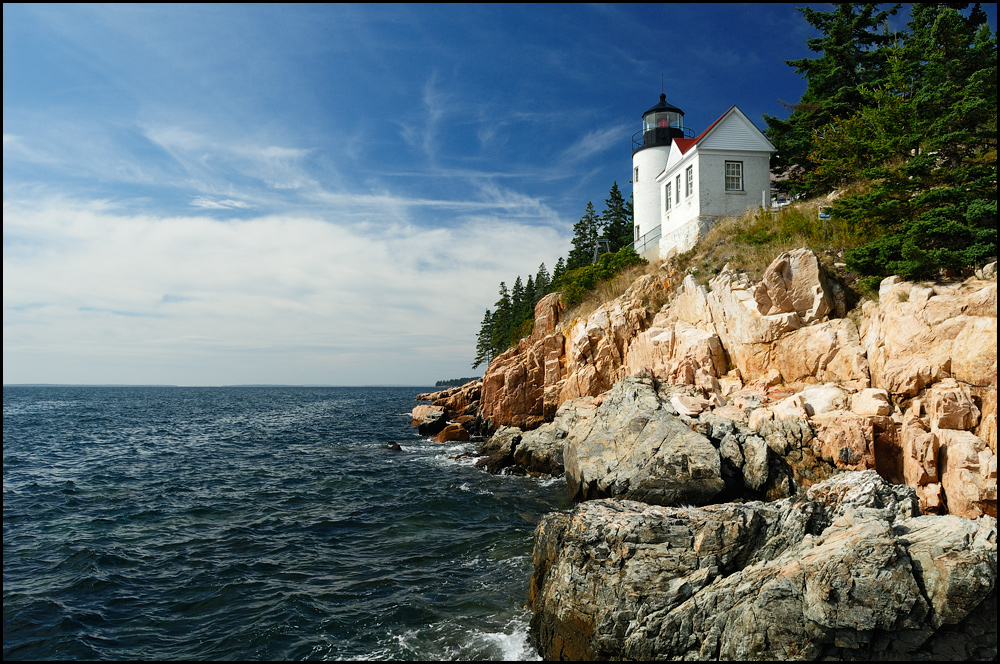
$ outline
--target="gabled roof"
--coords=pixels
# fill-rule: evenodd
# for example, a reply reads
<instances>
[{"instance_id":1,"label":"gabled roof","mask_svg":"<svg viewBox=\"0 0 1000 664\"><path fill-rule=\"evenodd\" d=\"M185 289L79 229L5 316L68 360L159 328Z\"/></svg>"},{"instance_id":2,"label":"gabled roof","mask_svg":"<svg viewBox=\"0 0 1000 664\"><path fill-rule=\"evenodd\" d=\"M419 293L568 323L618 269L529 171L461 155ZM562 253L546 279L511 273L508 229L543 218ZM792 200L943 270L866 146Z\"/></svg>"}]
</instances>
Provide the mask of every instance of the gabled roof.
<instances>
[{"instance_id":1,"label":"gabled roof","mask_svg":"<svg viewBox=\"0 0 1000 664\"><path fill-rule=\"evenodd\" d=\"M672 143L678 148L671 151L666 165L660 176L669 170L696 146L703 148L734 149L775 152L776 150L772 144L737 106L733 105L698 136L690 139L682 138L675 138ZM719 140L731 141L734 135L723 128L733 129L741 135L748 142L743 145L735 146L724 143L719 145Z\"/></svg>"},{"instance_id":2,"label":"gabled roof","mask_svg":"<svg viewBox=\"0 0 1000 664\"><path fill-rule=\"evenodd\" d=\"M721 116L700 134L694 138L690 139L674 139L674 143L678 146L681 154L686 154L688 150L696 144L710 132L727 114L734 109L738 109L734 104Z\"/></svg>"}]
</instances>

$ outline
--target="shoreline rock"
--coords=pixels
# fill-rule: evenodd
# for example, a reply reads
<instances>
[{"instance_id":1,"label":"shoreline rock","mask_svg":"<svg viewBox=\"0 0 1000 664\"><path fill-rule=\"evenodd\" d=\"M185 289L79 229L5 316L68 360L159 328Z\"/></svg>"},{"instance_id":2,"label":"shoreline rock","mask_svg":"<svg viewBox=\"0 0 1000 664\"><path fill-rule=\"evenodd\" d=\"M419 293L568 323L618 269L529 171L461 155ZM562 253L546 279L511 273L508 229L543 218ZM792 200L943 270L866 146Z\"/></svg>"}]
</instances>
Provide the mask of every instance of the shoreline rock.
<instances>
[{"instance_id":1,"label":"shoreline rock","mask_svg":"<svg viewBox=\"0 0 1000 664\"><path fill-rule=\"evenodd\" d=\"M915 487L925 514L996 515L996 281L967 280L956 284L919 285L891 277L882 283L879 302L866 302L855 319L827 317L838 313L837 294L813 253L803 249L777 256L757 284L725 268L710 284L710 290L685 277L672 300L654 315L642 304L663 285L651 276L642 277L620 297L601 306L586 319L560 321L563 309L557 293L544 298L535 310L539 321L532 335L494 361L484 376L482 416L486 431L513 425L523 432L539 429L556 420L563 405L590 396L599 405L624 378L645 373L658 385L689 385L690 391L675 391L666 407L682 417L697 418L708 412L738 423L739 454L727 443L723 464L729 483L723 497L740 496L731 487L737 476L749 490L743 497L783 497L795 488L762 487L751 429L787 468L788 482L805 487L842 470L876 469L887 479ZM529 437L518 462L512 454L504 472L558 473L559 446L545 433ZM927 469L949 467L949 474L921 472L907 458L918 458ZM753 460L745 473L743 447L749 439ZM544 463L534 461L528 450L546 448ZM557 427L563 440L576 440L565 426ZM922 421L920 425L905 419L908 412ZM928 431L914 438L921 425Z\"/></svg>"},{"instance_id":2,"label":"shoreline rock","mask_svg":"<svg viewBox=\"0 0 1000 664\"><path fill-rule=\"evenodd\" d=\"M996 519L986 516L975 519L918 516L918 500L912 489L888 484L873 471L847 472L810 488L804 496L771 502L729 503L698 508L670 508L618 499L586 501L567 513L548 514L537 526L530 600L532 637L544 659L700 659L723 660L774 659L990 659L996 657Z\"/></svg>"},{"instance_id":3,"label":"shoreline rock","mask_svg":"<svg viewBox=\"0 0 1000 664\"><path fill-rule=\"evenodd\" d=\"M669 303L655 313L645 307L663 283L647 276L587 317L562 322L563 306L557 293L538 302L534 332L492 362L482 381L478 408L469 400L465 422L456 425L458 393L428 395L434 404L413 423L456 427L486 435L477 465L493 473L565 475L576 508L544 517L535 531L531 637L545 659L996 659L996 267L959 284L913 284L894 277L883 281L878 299L845 318L844 293L826 279L815 255L802 249L775 258L759 283L725 269L705 288L686 277Z\"/></svg>"}]
</instances>

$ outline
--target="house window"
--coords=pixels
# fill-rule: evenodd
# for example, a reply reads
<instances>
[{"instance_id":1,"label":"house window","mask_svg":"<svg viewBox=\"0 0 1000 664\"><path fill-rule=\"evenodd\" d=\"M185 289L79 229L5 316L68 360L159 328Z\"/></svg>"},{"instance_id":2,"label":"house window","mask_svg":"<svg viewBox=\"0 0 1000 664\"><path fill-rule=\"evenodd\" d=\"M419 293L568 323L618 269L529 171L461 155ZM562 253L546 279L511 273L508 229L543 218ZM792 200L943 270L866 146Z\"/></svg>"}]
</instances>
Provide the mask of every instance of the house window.
<instances>
[{"instance_id":1,"label":"house window","mask_svg":"<svg viewBox=\"0 0 1000 664\"><path fill-rule=\"evenodd\" d=\"M671 183L666 183L664 191L664 210L668 212L671 208L672 190Z\"/></svg>"},{"instance_id":2,"label":"house window","mask_svg":"<svg viewBox=\"0 0 1000 664\"><path fill-rule=\"evenodd\" d=\"M679 204L681 197L681 178L680 174L677 174L675 182L676 200L675 202Z\"/></svg>"},{"instance_id":3,"label":"house window","mask_svg":"<svg viewBox=\"0 0 1000 664\"><path fill-rule=\"evenodd\" d=\"M725 161L725 191L744 191L743 183L742 162Z\"/></svg>"},{"instance_id":4,"label":"house window","mask_svg":"<svg viewBox=\"0 0 1000 664\"><path fill-rule=\"evenodd\" d=\"M693 166L689 166L686 170L686 175L685 196L690 196L693 192Z\"/></svg>"}]
</instances>

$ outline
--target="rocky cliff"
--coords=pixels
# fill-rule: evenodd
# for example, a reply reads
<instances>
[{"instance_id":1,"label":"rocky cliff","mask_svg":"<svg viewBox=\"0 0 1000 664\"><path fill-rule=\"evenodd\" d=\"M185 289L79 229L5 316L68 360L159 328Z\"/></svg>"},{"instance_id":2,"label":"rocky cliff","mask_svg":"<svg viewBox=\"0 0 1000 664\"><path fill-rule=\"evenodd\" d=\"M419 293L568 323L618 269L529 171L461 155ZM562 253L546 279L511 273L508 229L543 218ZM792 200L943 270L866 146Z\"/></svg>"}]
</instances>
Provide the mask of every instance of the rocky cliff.
<instances>
[{"instance_id":1,"label":"rocky cliff","mask_svg":"<svg viewBox=\"0 0 1000 664\"><path fill-rule=\"evenodd\" d=\"M844 294L828 279L814 254L803 249L778 256L758 282L724 268L706 287L687 276L665 300L665 282L648 275L586 317L568 318L557 294L538 303L534 333L492 362L481 383L424 397L433 399L413 421L493 433L482 445L480 465L490 471L564 474L576 508L544 517L536 530L531 591L532 639L545 659L688 659L733 660L898 659L933 660L996 659L996 452L997 329L995 264L962 283L918 284L891 277L882 283L878 299L847 313Z\"/></svg>"},{"instance_id":2,"label":"rocky cliff","mask_svg":"<svg viewBox=\"0 0 1000 664\"><path fill-rule=\"evenodd\" d=\"M878 298L845 316L843 294L825 275L816 255L803 249L777 256L758 283L725 269L705 287L685 277L664 307L652 312L646 303L662 299L663 281L649 275L637 280L627 292L584 318L567 319L557 294L546 297L536 307L536 326L531 336L493 361L483 379L480 411L487 428L508 427L540 431L529 438L536 448L560 448L545 455L546 463L590 435L551 425L563 407L576 411L601 405L616 384L636 374L649 375L655 385L672 385L667 411L690 420L682 427L706 429L706 419L729 420L732 435L720 453L722 466L751 479L742 464L784 466L791 485L749 488L773 497L788 494L839 471L873 469L889 480L916 488L924 514L947 513L973 518L981 514L996 516L996 267L983 276L948 284L914 284L894 277L883 281ZM572 453L565 470L585 488L578 498L621 495L622 480L601 480L579 473ZM617 439L622 426L639 424L609 413L602 421L606 439ZM506 438L510 460L520 439L514 433Z\"/></svg>"}]
</instances>

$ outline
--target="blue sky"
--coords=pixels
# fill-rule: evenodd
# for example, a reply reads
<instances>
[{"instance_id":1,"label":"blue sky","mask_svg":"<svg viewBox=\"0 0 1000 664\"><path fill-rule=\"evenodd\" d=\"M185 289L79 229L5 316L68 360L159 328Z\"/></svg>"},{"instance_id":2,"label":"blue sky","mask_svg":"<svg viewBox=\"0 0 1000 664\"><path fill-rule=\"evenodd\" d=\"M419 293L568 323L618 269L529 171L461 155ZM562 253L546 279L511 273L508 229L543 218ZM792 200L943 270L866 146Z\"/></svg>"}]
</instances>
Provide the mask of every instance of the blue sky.
<instances>
[{"instance_id":1,"label":"blue sky","mask_svg":"<svg viewBox=\"0 0 1000 664\"><path fill-rule=\"evenodd\" d=\"M613 181L630 194L631 138L663 85L669 101L686 111L686 125L698 132L735 103L761 127L760 114L788 115L779 100L796 102L805 84L783 60L805 56L808 27L792 5L15 5L3 5L4 218L3 223L3 383L245 384L431 384L437 379L470 375L476 335L485 309L492 308L500 281L510 283L567 254L573 226L591 199L599 211Z\"/></svg>"}]
</instances>

